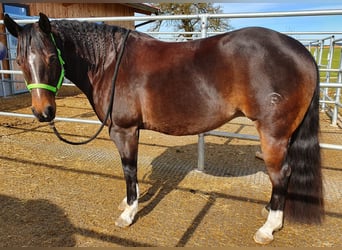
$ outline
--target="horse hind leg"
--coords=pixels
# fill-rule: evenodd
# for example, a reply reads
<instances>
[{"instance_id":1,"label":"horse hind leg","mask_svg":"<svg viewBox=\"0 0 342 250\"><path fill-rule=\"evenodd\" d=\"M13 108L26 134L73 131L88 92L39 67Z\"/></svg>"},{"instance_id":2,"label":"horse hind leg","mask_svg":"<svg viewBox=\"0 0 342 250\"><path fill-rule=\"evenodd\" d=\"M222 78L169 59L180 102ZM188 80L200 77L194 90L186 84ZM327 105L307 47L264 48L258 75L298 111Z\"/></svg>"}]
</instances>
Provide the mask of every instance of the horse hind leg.
<instances>
[{"instance_id":1,"label":"horse hind leg","mask_svg":"<svg viewBox=\"0 0 342 250\"><path fill-rule=\"evenodd\" d=\"M270 203L268 205L269 212L268 213L267 219L263 226L258 230L254 236L255 243L263 244L267 244L273 241L273 232L280 230L282 228L283 224L284 211L288 182L291 171L290 167L284 161L287 151L288 139L284 138L275 138L271 136L261 134L261 146L263 154L263 158L265 162L266 166L272 185L272 191Z\"/></svg>"}]
</instances>

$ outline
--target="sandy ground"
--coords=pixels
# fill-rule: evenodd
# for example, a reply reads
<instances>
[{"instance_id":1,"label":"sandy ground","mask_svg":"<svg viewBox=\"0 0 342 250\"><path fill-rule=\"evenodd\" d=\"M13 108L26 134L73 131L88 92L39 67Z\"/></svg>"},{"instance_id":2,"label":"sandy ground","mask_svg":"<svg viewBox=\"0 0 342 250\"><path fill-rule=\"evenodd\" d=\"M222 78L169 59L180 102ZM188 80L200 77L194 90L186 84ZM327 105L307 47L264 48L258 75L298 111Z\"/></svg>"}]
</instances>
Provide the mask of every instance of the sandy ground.
<instances>
[{"instance_id":1,"label":"sandy ground","mask_svg":"<svg viewBox=\"0 0 342 250\"><path fill-rule=\"evenodd\" d=\"M72 146L62 143L55 137L47 124L39 123L33 119L15 118L0 116L0 247L29 246L85 246L89 247L102 246L110 247L115 246L257 246L252 239L253 235L264 222L261 210L269 199L271 187L263 162L255 157L255 152L260 149L258 142L209 136L206 139L206 164L204 173L196 172L197 160L197 136L173 137L150 131L141 131L139 151L139 170L138 175L141 193L138 215L133 225L126 229L116 228L114 222L121 212L116 208L125 195L125 185L117 151L114 145L109 139L106 128L93 143L82 146ZM275 239L269 246L327 246L342 247L342 152L334 150L323 150L323 168L326 208L326 218L322 226L290 224L286 221L283 229L275 234ZM75 88L63 88L57 100L57 116L96 119L86 99ZM80 140L85 136L91 136L99 126L73 123L58 122L57 126L63 135L73 140ZM11 111L30 114L30 96L26 94L7 98L0 98L0 111ZM321 118L321 142L342 144L342 130L329 125L330 119L322 113ZM223 126L220 130L257 135L256 131L249 120L240 117Z\"/></svg>"}]
</instances>

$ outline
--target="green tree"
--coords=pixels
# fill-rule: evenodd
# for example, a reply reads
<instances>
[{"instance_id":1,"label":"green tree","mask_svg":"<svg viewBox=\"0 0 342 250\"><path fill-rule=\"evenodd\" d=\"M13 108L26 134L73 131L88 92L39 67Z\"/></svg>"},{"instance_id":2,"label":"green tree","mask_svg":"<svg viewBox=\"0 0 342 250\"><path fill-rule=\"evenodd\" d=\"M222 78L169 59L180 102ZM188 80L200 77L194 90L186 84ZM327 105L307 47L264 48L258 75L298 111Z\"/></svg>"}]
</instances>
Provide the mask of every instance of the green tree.
<instances>
[{"instance_id":1,"label":"green tree","mask_svg":"<svg viewBox=\"0 0 342 250\"><path fill-rule=\"evenodd\" d=\"M220 6L216 6L212 3L158 3L153 5L160 9L160 15L181 15L204 14L206 13L211 14L219 14L223 12ZM159 20L155 22L155 26L151 28L151 31L159 31L162 25L173 26L175 31L196 32L201 31L201 19L183 19L181 20ZM227 31L232 29L229 23L229 19L208 18L208 31ZM184 37L191 37L191 34L185 34Z\"/></svg>"}]
</instances>

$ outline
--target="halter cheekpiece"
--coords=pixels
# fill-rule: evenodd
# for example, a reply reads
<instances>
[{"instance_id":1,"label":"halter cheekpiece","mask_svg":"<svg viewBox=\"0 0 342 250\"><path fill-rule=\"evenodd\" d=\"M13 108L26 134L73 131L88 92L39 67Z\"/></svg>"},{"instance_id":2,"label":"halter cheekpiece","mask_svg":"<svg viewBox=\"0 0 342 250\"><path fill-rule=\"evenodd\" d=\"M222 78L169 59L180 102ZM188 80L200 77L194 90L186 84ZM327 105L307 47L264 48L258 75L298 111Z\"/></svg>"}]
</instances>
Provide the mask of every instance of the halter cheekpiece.
<instances>
[{"instance_id":1,"label":"halter cheekpiece","mask_svg":"<svg viewBox=\"0 0 342 250\"><path fill-rule=\"evenodd\" d=\"M37 88L44 89L48 90L52 92L53 92L56 96L58 91L61 87L64 79L65 72L64 65L65 63L63 59L62 60L61 52L58 48L55 41L54 37L52 33L50 33L51 39L57 51L57 55L61 66L61 71L59 79L57 84L56 87L48 84L42 83L29 83L25 80L26 85L28 90L30 91Z\"/></svg>"}]
</instances>

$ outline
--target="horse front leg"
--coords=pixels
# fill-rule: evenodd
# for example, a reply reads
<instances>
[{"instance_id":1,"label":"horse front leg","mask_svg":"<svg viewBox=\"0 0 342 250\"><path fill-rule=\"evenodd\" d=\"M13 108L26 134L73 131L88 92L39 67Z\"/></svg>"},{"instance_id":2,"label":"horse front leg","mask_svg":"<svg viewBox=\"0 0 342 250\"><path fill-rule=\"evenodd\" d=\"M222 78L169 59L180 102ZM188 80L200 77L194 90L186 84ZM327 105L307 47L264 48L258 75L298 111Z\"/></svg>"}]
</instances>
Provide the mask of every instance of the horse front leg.
<instances>
[{"instance_id":1,"label":"horse front leg","mask_svg":"<svg viewBox=\"0 0 342 250\"><path fill-rule=\"evenodd\" d=\"M112 139L115 143L118 149L120 155L125 179L126 183L126 193L127 195L119 205L119 209L123 211L117 220L116 219L115 225L121 227L126 227L132 224L135 216L138 211L138 207L139 189L137 179L137 162L138 150L139 132L138 128L132 127L134 128L125 129L114 127L110 131L110 135Z\"/></svg>"},{"instance_id":2,"label":"horse front leg","mask_svg":"<svg viewBox=\"0 0 342 250\"><path fill-rule=\"evenodd\" d=\"M275 140L275 138L265 137L261 136L261 144L262 148L263 156L266 166L272 185L272 190L271 199L268 205L267 204L268 214L267 219L263 226L258 230L254 236L255 243L263 244L267 244L273 241L273 232L277 231L281 229L283 225L284 211L288 182L291 171L290 167L286 163L284 159L286 155L288 140Z\"/></svg>"}]
</instances>

